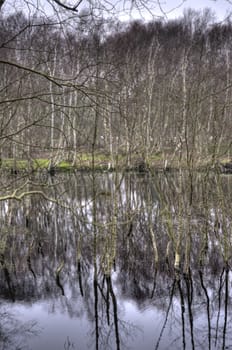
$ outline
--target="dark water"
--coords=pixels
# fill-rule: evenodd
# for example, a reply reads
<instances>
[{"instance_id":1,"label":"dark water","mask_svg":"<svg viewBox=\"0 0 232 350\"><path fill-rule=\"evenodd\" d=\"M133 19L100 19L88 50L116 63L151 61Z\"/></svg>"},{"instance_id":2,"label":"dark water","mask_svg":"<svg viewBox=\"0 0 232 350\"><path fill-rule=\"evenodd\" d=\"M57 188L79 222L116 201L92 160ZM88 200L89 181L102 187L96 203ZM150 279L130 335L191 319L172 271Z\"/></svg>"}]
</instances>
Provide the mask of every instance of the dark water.
<instances>
[{"instance_id":1,"label":"dark water","mask_svg":"<svg viewBox=\"0 0 232 350\"><path fill-rule=\"evenodd\" d=\"M83 173L60 175L52 178L16 179L12 182L11 187L26 183L22 190L40 189L53 201L48 201L40 195L27 196L23 201L0 201L1 216L0 251L0 318L0 349L28 349L32 350L69 349L86 350L123 349L232 349L231 268L232 246L232 176L196 173L192 174L175 172L164 174L97 174L93 177Z\"/></svg>"}]
</instances>

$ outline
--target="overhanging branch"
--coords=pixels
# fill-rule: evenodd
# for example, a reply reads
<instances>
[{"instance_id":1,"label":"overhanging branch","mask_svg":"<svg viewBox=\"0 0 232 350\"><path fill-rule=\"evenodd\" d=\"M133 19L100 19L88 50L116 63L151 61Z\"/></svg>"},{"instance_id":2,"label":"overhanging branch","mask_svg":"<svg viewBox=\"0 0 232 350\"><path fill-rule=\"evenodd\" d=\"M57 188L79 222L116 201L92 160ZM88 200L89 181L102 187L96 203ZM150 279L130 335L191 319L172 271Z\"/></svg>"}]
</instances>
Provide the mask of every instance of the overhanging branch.
<instances>
[{"instance_id":1,"label":"overhanging branch","mask_svg":"<svg viewBox=\"0 0 232 350\"><path fill-rule=\"evenodd\" d=\"M54 2L59 6L65 9L70 11L77 12L78 10L79 5L81 4L82 0L79 0L74 6L70 6L65 4L58 0L51 0Z\"/></svg>"},{"instance_id":2,"label":"overhanging branch","mask_svg":"<svg viewBox=\"0 0 232 350\"><path fill-rule=\"evenodd\" d=\"M0 60L0 64L2 64L14 67L31 73L42 77L51 82L60 88L64 87L61 85L63 84L58 83L55 78L43 72L39 71L36 70L28 67L26 67L17 63L3 60Z\"/></svg>"}]
</instances>

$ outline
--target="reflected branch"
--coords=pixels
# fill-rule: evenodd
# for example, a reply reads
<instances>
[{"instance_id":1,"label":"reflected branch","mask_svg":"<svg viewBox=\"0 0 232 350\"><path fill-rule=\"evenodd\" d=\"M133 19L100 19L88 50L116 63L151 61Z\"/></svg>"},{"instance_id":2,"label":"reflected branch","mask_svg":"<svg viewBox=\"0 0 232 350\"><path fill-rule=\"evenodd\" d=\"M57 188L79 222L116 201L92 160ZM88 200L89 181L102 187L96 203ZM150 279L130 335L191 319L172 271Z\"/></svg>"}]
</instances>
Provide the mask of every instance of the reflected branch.
<instances>
[{"instance_id":1,"label":"reflected branch","mask_svg":"<svg viewBox=\"0 0 232 350\"><path fill-rule=\"evenodd\" d=\"M62 295L63 296L65 295L63 285L61 283L60 278L60 274L64 266L64 263L63 260L57 269L56 272L56 283L59 288L60 288Z\"/></svg>"},{"instance_id":2,"label":"reflected branch","mask_svg":"<svg viewBox=\"0 0 232 350\"><path fill-rule=\"evenodd\" d=\"M95 320L95 349L98 350L99 348L99 324L98 307L98 282L95 276L93 283L94 287L94 302Z\"/></svg>"},{"instance_id":3,"label":"reflected branch","mask_svg":"<svg viewBox=\"0 0 232 350\"><path fill-rule=\"evenodd\" d=\"M168 320L168 317L171 307L174 294L174 292L177 280L175 278L172 285L172 289L171 290L169 304L167 310L166 315L163 326L162 327L160 334L155 347L155 350L158 350L163 334Z\"/></svg>"},{"instance_id":4,"label":"reflected branch","mask_svg":"<svg viewBox=\"0 0 232 350\"><path fill-rule=\"evenodd\" d=\"M80 292L82 297L84 296L82 282L82 278L81 263L79 259L77 265L78 274L79 286Z\"/></svg>"},{"instance_id":5,"label":"reflected branch","mask_svg":"<svg viewBox=\"0 0 232 350\"><path fill-rule=\"evenodd\" d=\"M207 312L208 330L208 342L209 350L211 349L211 326L210 309L210 300L207 289L204 284L203 274L202 270L199 270L199 272L200 282L203 290L206 297Z\"/></svg>"},{"instance_id":6,"label":"reflected branch","mask_svg":"<svg viewBox=\"0 0 232 350\"><path fill-rule=\"evenodd\" d=\"M227 329L228 311L228 302L229 292L228 294L229 286L229 270L228 263L225 269L225 299L224 314L224 318L223 335L223 341L222 348L223 350L227 348L226 343L226 333Z\"/></svg>"},{"instance_id":7,"label":"reflected branch","mask_svg":"<svg viewBox=\"0 0 232 350\"><path fill-rule=\"evenodd\" d=\"M120 339L119 335L118 320L117 302L116 297L114 293L112 285L111 276L106 276L107 285L110 293L113 305L114 324L115 329L116 347L117 350L120 350Z\"/></svg>"},{"instance_id":8,"label":"reflected branch","mask_svg":"<svg viewBox=\"0 0 232 350\"><path fill-rule=\"evenodd\" d=\"M1 254L0 260L3 270L5 279L8 287L9 293L10 296L12 301L14 302L15 300L15 291L13 286L12 283L9 270L8 269L5 262L5 258L3 254Z\"/></svg>"},{"instance_id":9,"label":"reflected branch","mask_svg":"<svg viewBox=\"0 0 232 350\"><path fill-rule=\"evenodd\" d=\"M177 284L180 296L181 315L182 325L182 337L183 349L187 348L186 347L186 343L185 328L185 316L184 318L185 310L185 304L183 292L181 284L181 279L179 278L178 277Z\"/></svg>"},{"instance_id":10,"label":"reflected branch","mask_svg":"<svg viewBox=\"0 0 232 350\"><path fill-rule=\"evenodd\" d=\"M184 277L186 285L187 292L188 308L189 319L190 327L191 339L192 349L195 349L194 335L193 318L192 306L193 296L192 279L191 272L189 275Z\"/></svg>"},{"instance_id":11,"label":"reflected branch","mask_svg":"<svg viewBox=\"0 0 232 350\"><path fill-rule=\"evenodd\" d=\"M219 323L221 307L221 297L223 285L224 284L223 277L225 271L225 267L223 267L222 274L221 272L219 282L218 299L218 311L216 325L215 343L215 347L217 345L218 335L219 327Z\"/></svg>"}]
</instances>

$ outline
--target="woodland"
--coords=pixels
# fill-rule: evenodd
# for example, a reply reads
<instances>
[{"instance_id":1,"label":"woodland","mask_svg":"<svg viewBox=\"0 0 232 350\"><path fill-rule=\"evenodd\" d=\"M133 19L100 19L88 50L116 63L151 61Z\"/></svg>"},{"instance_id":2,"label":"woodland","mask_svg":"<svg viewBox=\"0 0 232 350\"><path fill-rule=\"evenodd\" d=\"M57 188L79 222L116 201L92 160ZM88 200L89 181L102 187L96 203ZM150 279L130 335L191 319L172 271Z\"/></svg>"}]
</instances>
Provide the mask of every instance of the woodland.
<instances>
[{"instance_id":1,"label":"woodland","mask_svg":"<svg viewBox=\"0 0 232 350\"><path fill-rule=\"evenodd\" d=\"M230 161L232 120L231 114L232 92L232 70L231 66L232 54L232 24L229 18L219 23L210 9L199 12L195 10L186 10L180 18L173 20L155 19L149 22L143 21L122 22L112 17L93 16L84 9L76 16L55 20L39 13L29 16L22 12L6 13L2 11L0 19L0 137L1 166L25 167L25 160L29 169L36 166L55 167L59 164L74 166L92 166L93 158L103 166L114 169L119 163L125 168L146 164L158 164L164 167L171 166L186 166L190 169L207 164L213 167L217 164Z\"/></svg>"}]
</instances>

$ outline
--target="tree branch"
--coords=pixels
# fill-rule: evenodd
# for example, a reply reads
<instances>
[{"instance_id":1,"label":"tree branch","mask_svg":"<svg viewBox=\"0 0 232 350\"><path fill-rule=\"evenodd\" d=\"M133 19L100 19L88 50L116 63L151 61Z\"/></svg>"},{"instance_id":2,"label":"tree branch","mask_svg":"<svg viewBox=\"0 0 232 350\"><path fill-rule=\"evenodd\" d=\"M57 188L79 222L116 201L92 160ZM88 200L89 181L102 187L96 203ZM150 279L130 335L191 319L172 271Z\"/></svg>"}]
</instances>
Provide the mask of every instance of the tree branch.
<instances>
[{"instance_id":1,"label":"tree branch","mask_svg":"<svg viewBox=\"0 0 232 350\"><path fill-rule=\"evenodd\" d=\"M5 1L6 0L0 0L0 11L1 9L1 8L3 5Z\"/></svg>"},{"instance_id":2,"label":"tree branch","mask_svg":"<svg viewBox=\"0 0 232 350\"><path fill-rule=\"evenodd\" d=\"M67 10L71 11L78 12L78 8L82 1L83 0L79 0L75 6L69 6L63 3L58 0L51 0L61 7Z\"/></svg>"},{"instance_id":3,"label":"tree branch","mask_svg":"<svg viewBox=\"0 0 232 350\"><path fill-rule=\"evenodd\" d=\"M27 67L24 66L14 62L4 61L6 60L0 60L0 64L3 64L17 68L31 73L35 74L44 78L61 88L63 87L62 84L58 83L54 78L43 72Z\"/></svg>"}]
</instances>

